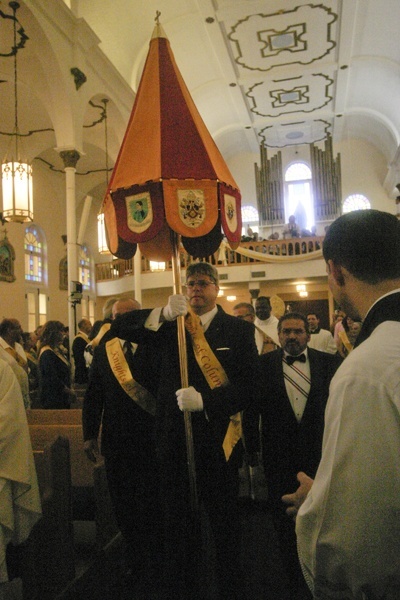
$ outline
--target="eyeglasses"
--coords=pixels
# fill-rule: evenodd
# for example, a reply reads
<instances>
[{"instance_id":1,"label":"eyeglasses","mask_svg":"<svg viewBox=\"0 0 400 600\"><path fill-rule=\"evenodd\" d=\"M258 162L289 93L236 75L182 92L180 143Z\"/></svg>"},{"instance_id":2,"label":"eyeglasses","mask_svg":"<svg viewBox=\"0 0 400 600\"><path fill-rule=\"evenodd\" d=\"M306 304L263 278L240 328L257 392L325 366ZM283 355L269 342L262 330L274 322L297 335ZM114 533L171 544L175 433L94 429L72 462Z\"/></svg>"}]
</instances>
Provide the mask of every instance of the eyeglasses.
<instances>
[{"instance_id":1,"label":"eyeglasses","mask_svg":"<svg viewBox=\"0 0 400 600\"><path fill-rule=\"evenodd\" d=\"M237 318L242 319L244 319L250 316L254 316L250 313L248 313L244 315L237 315Z\"/></svg>"},{"instance_id":2,"label":"eyeglasses","mask_svg":"<svg viewBox=\"0 0 400 600\"><path fill-rule=\"evenodd\" d=\"M191 289L195 287L205 288L210 285L217 285L214 283L216 282L203 280L199 279L201 280L191 281L187 282L185 286L187 288Z\"/></svg>"}]
</instances>

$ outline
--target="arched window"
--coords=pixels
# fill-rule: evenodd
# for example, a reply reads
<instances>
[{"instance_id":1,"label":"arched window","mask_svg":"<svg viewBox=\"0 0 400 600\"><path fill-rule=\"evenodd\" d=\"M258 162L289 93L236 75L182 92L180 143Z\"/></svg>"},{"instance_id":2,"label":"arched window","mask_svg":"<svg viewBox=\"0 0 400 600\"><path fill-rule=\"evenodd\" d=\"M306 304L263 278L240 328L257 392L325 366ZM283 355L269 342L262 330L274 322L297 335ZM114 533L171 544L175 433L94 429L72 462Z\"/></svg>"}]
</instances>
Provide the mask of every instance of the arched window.
<instances>
[{"instance_id":1,"label":"arched window","mask_svg":"<svg viewBox=\"0 0 400 600\"><path fill-rule=\"evenodd\" d=\"M343 202L343 213L351 212L357 210L370 209L371 205L368 199L364 195L360 194L352 194L346 198Z\"/></svg>"},{"instance_id":2,"label":"arched window","mask_svg":"<svg viewBox=\"0 0 400 600\"><path fill-rule=\"evenodd\" d=\"M28 331L34 331L38 325L44 324L47 319L47 295L45 287L47 282L46 263L46 247L44 234L40 228L34 225L30 225L25 228L24 246L25 260L25 282L35 284L34 291L31 286L27 286L26 294L28 323Z\"/></svg>"},{"instance_id":3,"label":"arched window","mask_svg":"<svg viewBox=\"0 0 400 600\"><path fill-rule=\"evenodd\" d=\"M79 280L82 284L83 290L91 291L91 276L91 261L89 251L86 245L82 245L80 248L79 257Z\"/></svg>"},{"instance_id":4,"label":"arched window","mask_svg":"<svg viewBox=\"0 0 400 600\"><path fill-rule=\"evenodd\" d=\"M253 233L259 233L259 215L258 211L254 206L250 205L245 205L241 207L242 223L242 234L246 235L249 226L253 231Z\"/></svg>"},{"instance_id":5,"label":"arched window","mask_svg":"<svg viewBox=\"0 0 400 600\"><path fill-rule=\"evenodd\" d=\"M285 175L285 213L286 223L291 215L294 215L297 224L300 231L305 230L311 230L315 223L311 181L312 177L311 169L303 162L292 163L286 170Z\"/></svg>"},{"instance_id":6,"label":"arched window","mask_svg":"<svg viewBox=\"0 0 400 600\"><path fill-rule=\"evenodd\" d=\"M25 258L25 281L44 283L44 252L43 235L36 226L30 224L25 230L24 246Z\"/></svg>"}]
</instances>

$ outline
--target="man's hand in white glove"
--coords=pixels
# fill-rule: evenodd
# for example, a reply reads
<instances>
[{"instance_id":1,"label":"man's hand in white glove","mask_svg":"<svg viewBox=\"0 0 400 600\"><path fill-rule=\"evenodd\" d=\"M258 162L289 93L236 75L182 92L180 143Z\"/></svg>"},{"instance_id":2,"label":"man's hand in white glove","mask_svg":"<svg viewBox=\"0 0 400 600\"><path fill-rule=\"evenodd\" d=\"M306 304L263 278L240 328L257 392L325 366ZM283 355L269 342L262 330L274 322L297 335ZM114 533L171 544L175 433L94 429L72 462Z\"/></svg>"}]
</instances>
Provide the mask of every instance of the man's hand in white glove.
<instances>
[{"instance_id":1,"label":"man's hand in white glove","mask_svg":"<svg viewBox=\"0 0 400 600\"><path fill-rule=\"evenodd\" d=\"M200 393L196 391L195 387L189 386L191 387L179 389L176 393L178 405L181 411L187 411L194 412L203 410L203 402L202 397Z\"/></svg>"},{"instance_id":2,"label":"man's hand in white glove","mask_svg":"<svg viewBox=\"0 0 400 600\"><path fill-rule=\"evenodd\" d=\"M187 314L187 301L186 297L182 294L177 294L169 296L168 304L162 309L163 318L167 321L171 321L175 320L179 316L183 316Z\"/></svg>"}]
</instances>

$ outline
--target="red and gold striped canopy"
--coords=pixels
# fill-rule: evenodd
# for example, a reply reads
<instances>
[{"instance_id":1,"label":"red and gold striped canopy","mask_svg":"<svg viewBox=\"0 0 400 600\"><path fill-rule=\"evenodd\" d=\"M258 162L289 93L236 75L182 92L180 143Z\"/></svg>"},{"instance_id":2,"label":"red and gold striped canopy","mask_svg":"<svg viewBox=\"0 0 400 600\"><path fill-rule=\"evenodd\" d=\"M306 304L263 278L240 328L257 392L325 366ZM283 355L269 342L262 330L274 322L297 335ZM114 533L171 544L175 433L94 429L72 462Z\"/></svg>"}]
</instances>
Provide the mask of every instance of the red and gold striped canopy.
<instances>
[{"instance_id":1,"label":"red and gold striped canopy","mask_svg":"<svg viewBox=\"0 0 400 600\"><path fill-rule=\"evenodd\" d=\"M135 102L103 205L109 248L114 255L126 258L133 256L138 243L144 256L156 260L167 260L171 255L170 229L181 235L184 247L192 256L203 257L217 251L224 232L231 247L237 247L240 241L241 227L240 192L224 160L199 114L175 62L170 46L161 26L156 24Z\"/></svg>"}]
</instances>

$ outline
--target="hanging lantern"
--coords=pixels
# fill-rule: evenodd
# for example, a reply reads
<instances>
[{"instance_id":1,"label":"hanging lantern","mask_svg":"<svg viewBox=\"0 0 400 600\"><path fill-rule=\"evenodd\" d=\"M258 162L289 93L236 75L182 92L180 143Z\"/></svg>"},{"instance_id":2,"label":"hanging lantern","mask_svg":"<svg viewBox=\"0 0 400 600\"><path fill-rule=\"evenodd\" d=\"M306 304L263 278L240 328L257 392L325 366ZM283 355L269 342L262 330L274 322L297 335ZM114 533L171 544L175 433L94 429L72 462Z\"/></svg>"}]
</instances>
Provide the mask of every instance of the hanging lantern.
<instances>
[{"instance_id":1,"label":"hanging lantern","mask_svg":"<svg viewBox=\"0 0 400 600\"><path fill-rule=\"evenodd\" d=\"M2 164L2 181L3 203L3 218L8 221L18 222L20 223L33 221L32 184L32 168L30 164L11 160Z\"/></svg>"},{"instance_id":2,"label":"hanging lantern","mask_svg":"<svg viewBox=\"0 0 400 600\"><path fill-rule=\"evenodd\" d=\"M17 23L16 12L19 7L18 2L10 2L10 5L13 10L13 23L14 43L13 47L14 59L14 101L15 109L13 139L15 143L15 147L13 151L8 153L13 157L10 158L6 157L2 165L2 177L3 209L2 216L4 220L22 223L33 221L32 169L31 164L21 160L20 156L19 139L20 135L18 126L17 69L17 56L18 48L23 47L26 37L21 26L18 31L22 37L22 41L17 45Z\"/></svg>"}]
</instances>

